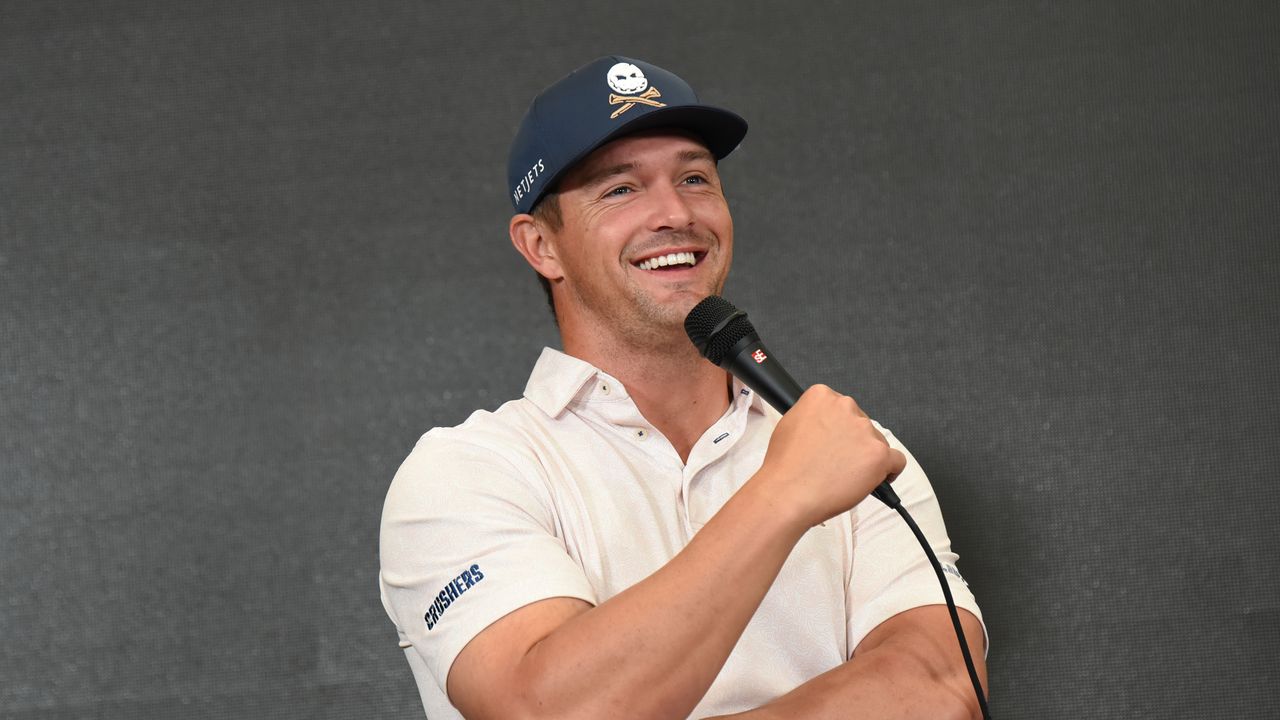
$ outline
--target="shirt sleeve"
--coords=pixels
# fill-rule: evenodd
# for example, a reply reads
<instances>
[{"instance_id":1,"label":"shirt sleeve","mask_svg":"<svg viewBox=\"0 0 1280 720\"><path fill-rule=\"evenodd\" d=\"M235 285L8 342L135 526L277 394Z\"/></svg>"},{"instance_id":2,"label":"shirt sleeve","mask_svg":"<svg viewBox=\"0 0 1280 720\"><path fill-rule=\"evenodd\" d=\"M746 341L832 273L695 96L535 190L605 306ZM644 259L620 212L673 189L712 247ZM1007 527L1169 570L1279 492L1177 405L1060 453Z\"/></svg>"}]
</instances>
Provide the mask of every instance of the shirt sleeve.
<instances>
[{"instance_id":1,"label":"shirt sleeve","mask_svg":"<svg viewBox=\"0 0 1280 720\"><path fill-rule=\"evenodd\" d=\"M848 651L851 656L863 638L882 622L906 610L945 602L936 574L911 530L898 514L873 497L853 508L853 554L848 589ZM894 490L929 542L942 567L957 607L969 610L984 624L984 647L990 647L985 622L973 594L957 568L958 556L952 550L938 502L931 485L921 466L906 448L891 432L876 424L891 446L903 452L908 464L893 483Z\"/></svg>"},{"instance_id":2,"label":"shirt sleeve","mask_svg":"<svg viewBox=\"0 0 1280 720\"><path fill-rule=\"evenodd\" d=\"M520 468L496 451L449 438L447 433L425 434L394 477L383 510L380 541L381 572L379 578L383 604L400 632L402 644L417 655L443 694L446 690L447 675L454 661L466 644L494 621L527 604L550 597L574 597L596 604L596 596L581 568L569 557L557 532L552 499L536 468Z\"/></svg>"}]
</instances>

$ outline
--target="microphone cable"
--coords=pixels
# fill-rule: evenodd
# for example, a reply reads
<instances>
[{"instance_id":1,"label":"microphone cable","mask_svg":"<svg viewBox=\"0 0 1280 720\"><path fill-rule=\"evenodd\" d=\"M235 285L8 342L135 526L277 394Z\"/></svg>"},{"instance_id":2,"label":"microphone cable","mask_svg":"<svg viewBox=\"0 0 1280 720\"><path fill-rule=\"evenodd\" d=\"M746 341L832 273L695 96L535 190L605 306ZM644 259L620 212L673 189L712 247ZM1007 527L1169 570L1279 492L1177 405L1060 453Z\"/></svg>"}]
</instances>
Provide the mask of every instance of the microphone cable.
<instances>
[{"instance_id":1,"label":"microphone cable","mask_svg":"<svg viewBox=\"0 0 1280 720\"><path fill-rule=\"evenodd\" d=\"M956 606L942 567L926 537L907 510L902 505L900 498L885 483L877 489L877 497L899 514L915 536L934 570L940 584L968 673L981 709L983 720L991 720L988 704L961 624Z\"/></svg>"},{"instance_id":2,"label":"microphone cable","mask_svg":"<svg viewBox=\"0 0 1280 720\"><path fill-rule=\"evenodd\" d=\"M781 413L787 412L804 392L796 382L767 351L745 313L720 296L712 295L703 299L686 316L684 325L687 334L704 358L735 376ZM900 515L916 537L935 572L941 587L968 673L984 719L991 720L988 704L960 622L956 606L943 570L927 539L890 486L886 480L870 493Z\"/></svg>"}]
</instances>

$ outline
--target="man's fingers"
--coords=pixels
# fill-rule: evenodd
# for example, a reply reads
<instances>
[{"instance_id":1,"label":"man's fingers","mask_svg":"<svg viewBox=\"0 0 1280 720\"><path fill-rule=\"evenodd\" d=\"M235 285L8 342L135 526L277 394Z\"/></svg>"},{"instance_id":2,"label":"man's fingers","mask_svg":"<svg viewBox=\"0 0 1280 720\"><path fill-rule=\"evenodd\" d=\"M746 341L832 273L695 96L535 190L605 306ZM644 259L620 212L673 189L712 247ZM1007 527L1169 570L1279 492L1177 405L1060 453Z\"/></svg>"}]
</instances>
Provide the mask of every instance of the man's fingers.
<instances>
[{"instance_id":1,"label":"man's fingers","mask_svg":"<svg viewBox=\"0 0 1280 720\"><path fill-rule=\"evenodd\" d=\"M870 428L872 433L883 443L887 446L889 445L888 441L875 425L871 423Z\"/></svg>"},{"instance_id":2,"label":"man's fingers","mask_svg":"<svg viewBox=\"0 0 1280 720\"><path fill-rule=\"evenodd\" d=\"M853 398L845 395L838 395L839 401L849 408L855 415L862 418L866 418L868 417L864 411L860 407Z\"/></svg>"},{"instance_id":3,"label":"man's fingers","mask_svg":"<svg viewBox=\"0 0 1280 720\"><path fill-rule=\"evenodd\" d=\"M817 396L833 400L846 408L856 416L864 418L868 417L862 409L852 397L845 395L823 384L815 384L809 388L809 392L813 392Z\"/></svg>"},{"instance_id":4,"label":"man's fingers","mask_svg":"<svg viewBox=\"0 0 1280 720\"><path fill-rule=\"evenodd\" d=\"M895 479L906 467L906 457L900 450L890 448L891 470L891 479Z\"/></svg>"}]
</instances>

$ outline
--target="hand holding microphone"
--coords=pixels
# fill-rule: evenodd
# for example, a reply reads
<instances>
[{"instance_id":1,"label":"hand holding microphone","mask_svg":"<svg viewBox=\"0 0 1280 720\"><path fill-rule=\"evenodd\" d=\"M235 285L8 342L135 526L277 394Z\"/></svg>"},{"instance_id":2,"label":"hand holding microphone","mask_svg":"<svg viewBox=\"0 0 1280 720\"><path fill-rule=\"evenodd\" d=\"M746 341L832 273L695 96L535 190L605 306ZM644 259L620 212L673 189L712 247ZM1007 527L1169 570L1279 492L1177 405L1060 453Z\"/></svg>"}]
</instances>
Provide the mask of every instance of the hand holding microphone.
<instances>
[{"instance_id":1,"label":"hand holding microphone","mask_svg":"<svg viewBox=\"0 0 1280 720\"><path fill-rule=\"evenodd\" d=\"M709 296L694 307L686 317L685 331L704 357L733 374L784 415L775 427L759 477L780 479L784 483L780 493L804 500L801 517L812 526L857 505L869 492L898 513L913 532L936 574L983 718L991 716L947 580L929 542L888 483L905 468L905 455L891 447L853 400L820 384L803 391L772 357L742 311L718 296Z\"/></svg>"},{"instance_id":2,"label":"hand holding microphone","mask_svg":"<svg viewBox=\"0 0 1280 720\"><path fill-rule=\"evenodd\" d=\"M888 487L887 479L897 475L905 468L906 458L900 451L889 446L884 437L851 398L820 384L808 388L779 422L771 438L762 469L766 475L775 473L785 481L785 492L806 503L805 513L811 527L855 506L881 485Z\"/></svg>"},{"instance_id":3,"label":"hand holding microphone","mask_svg":"<svg viewBox=\"0 0 1280 720\"><path fill-rule=\"evenodd\" d=\"M766 349L744 313L719 296L709 296L692 309L685 320L685 330L704 357L733 374L784 415L773 434L762 469L765 477L780 476L787 484L787 492L806 501L801 513L815 525L854 506L870 493L893 508L900 502L887 481L905 468L906 458L899 450L893 449L854 400L820 384L803 391Z\"/></svg>"}]
</instances>

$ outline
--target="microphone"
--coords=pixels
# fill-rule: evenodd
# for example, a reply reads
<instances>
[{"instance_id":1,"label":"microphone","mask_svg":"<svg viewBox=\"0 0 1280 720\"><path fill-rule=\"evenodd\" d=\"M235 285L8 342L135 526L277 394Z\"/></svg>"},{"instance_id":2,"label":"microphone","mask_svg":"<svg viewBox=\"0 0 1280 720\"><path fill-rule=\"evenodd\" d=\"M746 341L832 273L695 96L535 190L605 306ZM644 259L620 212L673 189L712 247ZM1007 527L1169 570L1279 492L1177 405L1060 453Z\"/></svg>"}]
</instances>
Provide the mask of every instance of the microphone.
<instances>
[{"instance_id":1,"label":"microphone","mask_svg":"<svg viewBox=\"0 0 1280 720\"><path fill-rule=\"evenodd\" d=\"M803 390L766 348L745 313L720 296L713 295L705 298L687 314L684 325L688 337L706 359L729 372L758 394L775 409L784 414L799 400ZM896 508L902 503L888 482L884 481L871 494L891 508Z\"/></svg>"},{"instance_id":2,"label":"microphone","mask_svg":"<svg viewBox=\"0 0 1280 720\"><path fill-rule=\"evenodd\" d=\"M685 326L687 335L705 358L729 372L759 394L773 407L784 414L797 402L803 391L764 346L746 314L721 297L712 295L702 300L686 315ZM871 494L902 516L921 546L939 582L975 694L985 719L992 717L968 647L951 591L941 566L927 539L886 480L881 483Z\"/></svg>"}]
</instances>

